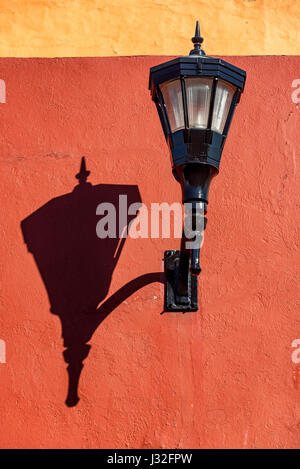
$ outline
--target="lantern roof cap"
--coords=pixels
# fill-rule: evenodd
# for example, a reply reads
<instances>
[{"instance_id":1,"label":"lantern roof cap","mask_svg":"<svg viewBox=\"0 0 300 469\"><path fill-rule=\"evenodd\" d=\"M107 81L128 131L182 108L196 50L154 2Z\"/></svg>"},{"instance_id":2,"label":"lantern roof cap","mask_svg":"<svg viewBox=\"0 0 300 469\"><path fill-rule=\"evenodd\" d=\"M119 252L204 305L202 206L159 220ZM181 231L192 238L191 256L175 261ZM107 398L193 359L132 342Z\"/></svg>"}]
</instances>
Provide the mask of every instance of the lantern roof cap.
<instances>
[{"instance_id":1,"label":"lantern roof cap","mask_svg":"<svg viewBox=\"0 0 300 469\"><path fill-rule=\"evenodd\" d=\"M228 81L242 90L243 90L246 77L246 72L232 64L220 58L193 54L186 56L178 57L150 68L149 89L151 89L159 84L171 79L175 79L181 76L203 76L216 77Z\"/></svg>"}]
</instances>

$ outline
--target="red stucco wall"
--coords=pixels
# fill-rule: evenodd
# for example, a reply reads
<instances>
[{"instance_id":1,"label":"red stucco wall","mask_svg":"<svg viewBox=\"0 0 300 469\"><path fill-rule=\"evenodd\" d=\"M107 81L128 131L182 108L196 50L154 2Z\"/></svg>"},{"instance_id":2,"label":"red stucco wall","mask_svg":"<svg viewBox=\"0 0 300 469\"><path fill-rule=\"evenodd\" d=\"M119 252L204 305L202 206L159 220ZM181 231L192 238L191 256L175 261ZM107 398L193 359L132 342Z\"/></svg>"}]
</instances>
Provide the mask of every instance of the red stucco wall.
<instances>
[{"instance_id":1,"label":"red stucco wall","mask_svg":"<svg viewBox=\"0 0 300 469\"><path fill-rule=\"evenodd\" d=\"M149 67L166 59L159 57L135 57L131 58L71 59L0 59L0 78L6 81L6 104L0 104L1 133L0 250L1 264L0 337L7 345L6 363L0 364L0 446L24 448L94 448L117 447L128 448L300 447L300 381L295 378L298 366L291 361L291 342L299 336L299 312L296 307L297 217L298 187L296 183L296 168L299 149L299 108L292 100L292 81L299 77L300 58L294 57L232 57L227 59L248 72L247 85L234 119L223 155L220 174L212 183L199 286L200 308L197 314L162 314L163 288L158 275L145 277L144 281L157 280L135 291L143 282L137 281L121 291L97 313L96 305L136 277L161 271L164 249L178 248L180 241L173 239L127 239L110 279L111 266L100 240L93 238L97 218L93 211L87 220L77 191L73 192L81 156L85 155L90 175L89 180L103 195L101 184L139 186L129 190L133 198L141 198L144 203L180 201L180 189L171 175L169 157L155 109L147 89ZM64 338L74 349L71 353L79 363L86 350L87 355L79 384L80 401L73 408L65 405L68 383L60 319L64 321ZM21 221L35 213L24 240L35 252L43 278L23 239ZM74 230L66 232L63 221L72 216ZM81 342L90 337L90 352ZM36 210L57 197L41 211ZM45 284L52 295L49 301Z\"/></svg>"}]
</instances>

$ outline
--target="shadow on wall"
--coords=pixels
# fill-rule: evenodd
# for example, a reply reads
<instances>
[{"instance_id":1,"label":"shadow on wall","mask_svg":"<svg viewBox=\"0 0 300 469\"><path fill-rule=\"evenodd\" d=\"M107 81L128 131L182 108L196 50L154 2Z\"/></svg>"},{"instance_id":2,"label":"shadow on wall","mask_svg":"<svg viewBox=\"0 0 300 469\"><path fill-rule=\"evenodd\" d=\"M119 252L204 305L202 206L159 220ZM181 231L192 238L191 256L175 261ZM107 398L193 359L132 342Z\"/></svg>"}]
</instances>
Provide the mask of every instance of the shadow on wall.
<instances>
[{"instance_id":1,"label":"shadow on wall","mask_svg":"<svg viewBox=\"0 0 300 469\"><path fill-rule=\"evenodd\" d=\"M49 297L51 313L58 315L62 325L62 334L65 350L63 354L66 363L68 363L69 386L66 404L71 407L78 403L78 384L84 360L88 355L91 346L87 345L98 326L116 307L137 290L152 282L163 282L161 273L146 274L135 279L124 286L103 303L109 289L113 273L127 238L111 238L99 239L96 234L96 224L99 219L96 215L96 208L100 202L110 202L117 208L119 204L119 194L127 195L128 205L142 201L137 185L112 185L100 184L94 186L86 181L89 173L85 168L85 163L83 158L80 172L77 176L79 183L72 192L52 199L21 222L23 236L29 250L33 255ZM127 226L119 226L119 216L117 212L117 233L122 232ZM128 215L128 224L136 217Z\"/></svg>"}]
</instances>

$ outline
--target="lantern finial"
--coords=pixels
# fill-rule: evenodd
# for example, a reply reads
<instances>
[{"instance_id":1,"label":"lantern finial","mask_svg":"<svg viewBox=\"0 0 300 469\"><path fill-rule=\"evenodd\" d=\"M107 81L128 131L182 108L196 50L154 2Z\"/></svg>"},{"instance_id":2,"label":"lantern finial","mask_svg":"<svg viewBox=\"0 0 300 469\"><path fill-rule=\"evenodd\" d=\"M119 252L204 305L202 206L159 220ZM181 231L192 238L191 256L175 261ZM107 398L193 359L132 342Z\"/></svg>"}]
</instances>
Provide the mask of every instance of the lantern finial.
<instances>
[{"instance_id":1,"label":"lantern finial","mask_svg":"<svg viewBox=\"0 0 300 469\"><path fill-rule=\"evenodd\" d=\"M196 21L195 36L191 39L194 45L194 49L191 50L189 55L205 55L205 52L201 49L201 45L203 41L203 39L200 34L200 30L199 21Z\"/></svg>"}]
</instances>

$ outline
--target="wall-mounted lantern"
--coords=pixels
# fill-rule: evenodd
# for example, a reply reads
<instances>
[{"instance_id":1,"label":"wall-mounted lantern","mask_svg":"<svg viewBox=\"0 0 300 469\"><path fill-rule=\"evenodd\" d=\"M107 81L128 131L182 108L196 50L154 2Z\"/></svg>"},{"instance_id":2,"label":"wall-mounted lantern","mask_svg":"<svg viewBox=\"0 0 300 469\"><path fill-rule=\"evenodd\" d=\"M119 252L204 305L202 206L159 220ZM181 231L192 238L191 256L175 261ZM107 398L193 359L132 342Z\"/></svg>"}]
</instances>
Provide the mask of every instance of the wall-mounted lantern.
<instances>
[{"instance_id":1,"label":"wall-mounted lantern","mask_svg":"<svg viewBox=\"0 0 300 469\"><path fill-rule=\"evenodd\" d=\"M190 208L186 212L185 225L188 220L193 226L197 226L197 216L206 212L210 182L218 172L222 153L236 106L243 91L246 78L246 72L221 59L207 56L201 48L203 39L200 35L200 28L197 20L195 35L192 39L194 47L188 56L180 57L151 68L149 86L153 100L156 105L165 137L170 149L174 177L181 183L183 203ZM166 251L164 260L166 277L165 294L165 311L196 311L198 307L198 276L201 270L199 261L201 234L194 239L193 248L187 248L186 230L184 228L180 251Z\"/></svg>"}]
</instances>

